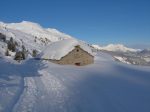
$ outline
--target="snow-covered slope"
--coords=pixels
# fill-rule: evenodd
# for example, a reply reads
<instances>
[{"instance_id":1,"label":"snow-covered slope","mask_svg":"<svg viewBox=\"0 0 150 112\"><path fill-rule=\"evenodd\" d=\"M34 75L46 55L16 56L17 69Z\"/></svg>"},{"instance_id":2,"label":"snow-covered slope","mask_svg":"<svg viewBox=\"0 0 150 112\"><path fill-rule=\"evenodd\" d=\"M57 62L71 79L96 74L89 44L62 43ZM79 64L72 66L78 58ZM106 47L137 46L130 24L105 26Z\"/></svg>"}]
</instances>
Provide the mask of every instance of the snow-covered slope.
<instances>
[{"instance_id":1,"label":"snow-covered slope","mask_svg":"<svg viewBox=\"0 0 150 112\"><path fill-rule=\"evenodd\" d=\"M25 47L27 51L28 49L29 54L32 54L33 49L34 50L38 51L38 53L42 51L45 47L46 46L52 42L58 41L66 39L72 39L74 38L70 36L60 32L58 30L49 28L44 28L39 25L40 24L24 21L20 23L6 23L0 22L0 33L4 34L6 37L6 42L0 39L0 56L4 56L7 49L7 41L9 41L11 37L13 38L14 42L15 42L19 45L17 45L17 50L21 50L23 44ZM13 55L11 56L14 56L14 53L9 52Z\"/></svg>"},{"instance_id":2,"label":"snow-covered slope","mask_svg":"<svg viewBox=\"0 0 150 112\"><path fill-rule=\"evenodd\" d=\"M58 65L45 61L35 60L31 59L22 64L14 64L7 61L7 59L0 59L0 112L150 112L150 75L150 71L149 67L133 66L115 62L108 54L98 53L95 59L95 63L91 65L81 67L73 66L64 66Z\"/></svg>"},{"instance_id":3,"label":"snow-covered slope","mask_svg":"<svg viewBox=\"0 0 150 112\"><path fill-rule=\"evenodd\" d=\"M140 50L136 49L128 48L121 44L110 44L106 46L92 45L95 49L101 50L112 51L125 52L129 52L127 51L132 52L136 52Z\"/></svg>"},{"instance_id":4,"label":"snow-covered slope","mask_svg":"<svg viewBox=\"0 0 150 112\"><path fill-rule=\"evenodd\" d=\"M54 42L47 46L46 49L43 50L39 57L41 58L48 59L53 59L58 60L62 58L62 57L66 55L76 47L74 46L78 46L78 45L84 50L90 54L93 55L93 54L90 47L85 43L81 41L74 39L64 39L66 40L62 40L60 41Z\"/></svg>"},{"instance_id":5,"label":"snow-covered slope","mask_svg":"<svg viewBox=\"0 0 150 112\"><path fill-rule=\"evenodd\" d=\"M40 52L49 42L50 44L50 41L49 40L45 41L46 40L42 41L39 39L35 39L35 37L26 33L21 32L16 30L10 29L8 29L0 28L0 32L6 35L6 39L7 41L10 40L11 36L16 43L17 41L18 46L17 44L17 49L20 50L21 50L23 44L25 47L29 52L30 53L32 53L32 49L33 51L34 49ZM0 41L0 52L4 57L7 47L7 42Z\"/></svg>"},{"instance_id":6,"label":"snow-covered slope","mask_svg":"<svg viewBox=\"0 0 150 112\"><path fill-rule=\"evenodd\" d=\"M14 30L18 30L25 33L29 34L33 36L36 36L38 38L46 38L50 40L51 41L57 41L62 40L68 38L72 38L72 37L63 33L58 31L59 30L48 28L44 28L41 26L39 24L27 21L22 21L24 22L16 23L5 23L1 22L0 25L1 26L6 27L4 28L9 28Z\"/></svg>"},{"instance_id":7,"label":"snow-covered slope","mask_svg":"<svg viewBox=\"0 0 150 112\"><path fill-rule=\"evenodd\" d=\"M128 59L124 57L114 56L114 57L116 60L127 64L132 64L126 60Z\"/></svg>"}]
</instances>

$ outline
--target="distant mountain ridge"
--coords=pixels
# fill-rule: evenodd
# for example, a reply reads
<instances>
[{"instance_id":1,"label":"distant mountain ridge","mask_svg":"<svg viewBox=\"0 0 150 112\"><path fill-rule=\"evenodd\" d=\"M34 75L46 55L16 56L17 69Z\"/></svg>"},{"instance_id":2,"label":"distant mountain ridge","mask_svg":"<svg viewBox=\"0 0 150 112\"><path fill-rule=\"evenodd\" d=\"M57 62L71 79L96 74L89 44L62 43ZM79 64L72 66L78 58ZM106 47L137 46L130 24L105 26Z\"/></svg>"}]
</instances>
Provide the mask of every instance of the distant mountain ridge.
<instances>
[{"instance_id":1,"label":"distant mountain ridge","mask_svg":"<svg viewBox=\"0 0 150 112\"><path fill-rule=\"evenodd\" d=\"M150 56L150 49L144 49L139 52L137 53L140 55Z\"/></svg>"},{"instance_id":2,"label":"distant mountain ridge","mask_svg":"<svg viewBox=\"0 0 150 112\"><path fill-rule=\"evenodd\" d=\"M91 46L98 50L112 51L117 52L136 52L141 50L137 49L129 48L121 44L110 44L106 46L93 45Z\"/></svg>"}]
</instances>

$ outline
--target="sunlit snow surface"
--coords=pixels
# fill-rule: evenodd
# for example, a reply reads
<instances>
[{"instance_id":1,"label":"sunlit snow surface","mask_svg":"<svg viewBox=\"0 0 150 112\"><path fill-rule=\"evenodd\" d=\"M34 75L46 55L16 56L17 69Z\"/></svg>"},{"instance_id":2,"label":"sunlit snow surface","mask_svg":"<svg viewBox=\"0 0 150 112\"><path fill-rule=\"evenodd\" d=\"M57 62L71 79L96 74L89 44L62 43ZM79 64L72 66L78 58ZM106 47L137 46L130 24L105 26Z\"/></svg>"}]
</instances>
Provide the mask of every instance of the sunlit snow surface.
<instances>
[{"instance_id":1,"label":"sunlit snow surface","mask_svg":"<svg viewBox=\"0 0 150 112\"><path fill-rule=\"evenodd\" d=\"M71 66L67 65L65 66L53 64L49 62L30 59L22 64L13 64L14 62L9 63L8 59L0 59L0 112L11 112L9 111L18 112L150 112L150 68L148 67L136 66L123 64L115 62L109 55L100 53L95 57L95 63L91 65L79 67L75 66Z\"/></svg>"}]
</instances>

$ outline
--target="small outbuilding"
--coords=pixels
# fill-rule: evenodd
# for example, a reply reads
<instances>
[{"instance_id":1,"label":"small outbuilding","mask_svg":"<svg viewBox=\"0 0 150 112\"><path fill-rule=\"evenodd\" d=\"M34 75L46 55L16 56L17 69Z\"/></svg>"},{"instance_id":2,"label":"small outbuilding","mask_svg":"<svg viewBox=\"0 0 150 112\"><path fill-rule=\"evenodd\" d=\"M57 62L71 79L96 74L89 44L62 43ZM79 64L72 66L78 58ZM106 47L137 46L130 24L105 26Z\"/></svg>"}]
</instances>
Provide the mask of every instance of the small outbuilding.
<instances>
[{"instance_id":1,"label":"small outbuilding","mask_svg":"<svg viewBox=\"0 0 150 112\"><path fill-rule=\"evenodd\" d=\"M90 47L91 46L89 46L85 43L81 41L79 41L75 39L66 39L64 40L63 40L52 43L49 45L47 47L40 55L40 58L46 60L48 60L54 63L65 65L69 64L72 65L82 66L94 63L94 56Z\"/></svg>"}]
</instances>

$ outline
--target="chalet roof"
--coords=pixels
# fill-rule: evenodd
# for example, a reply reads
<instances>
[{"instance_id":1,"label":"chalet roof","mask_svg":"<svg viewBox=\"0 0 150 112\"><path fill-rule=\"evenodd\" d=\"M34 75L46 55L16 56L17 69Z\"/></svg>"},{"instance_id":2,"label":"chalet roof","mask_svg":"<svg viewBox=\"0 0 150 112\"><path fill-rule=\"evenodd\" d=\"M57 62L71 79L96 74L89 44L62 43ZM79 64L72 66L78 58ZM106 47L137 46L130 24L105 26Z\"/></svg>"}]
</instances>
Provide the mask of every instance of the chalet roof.
<instances>
[{"instance_id":1,"label":"chalet roof","mask_svg":"<svg viewBox=\"0 0 150 112\"><path fill-rule=\"evenodd\" d=\"M49 59L59 60L70 52L76 47L74 46L80 46L81 50L82 49L91 55L93 55L91 48L85 43L81 41L74 39L66 39L64 40L59 41L55 42L54 42L47 46L45 50L40 54L40 58Z\"/></svg>"}]
</instances>

